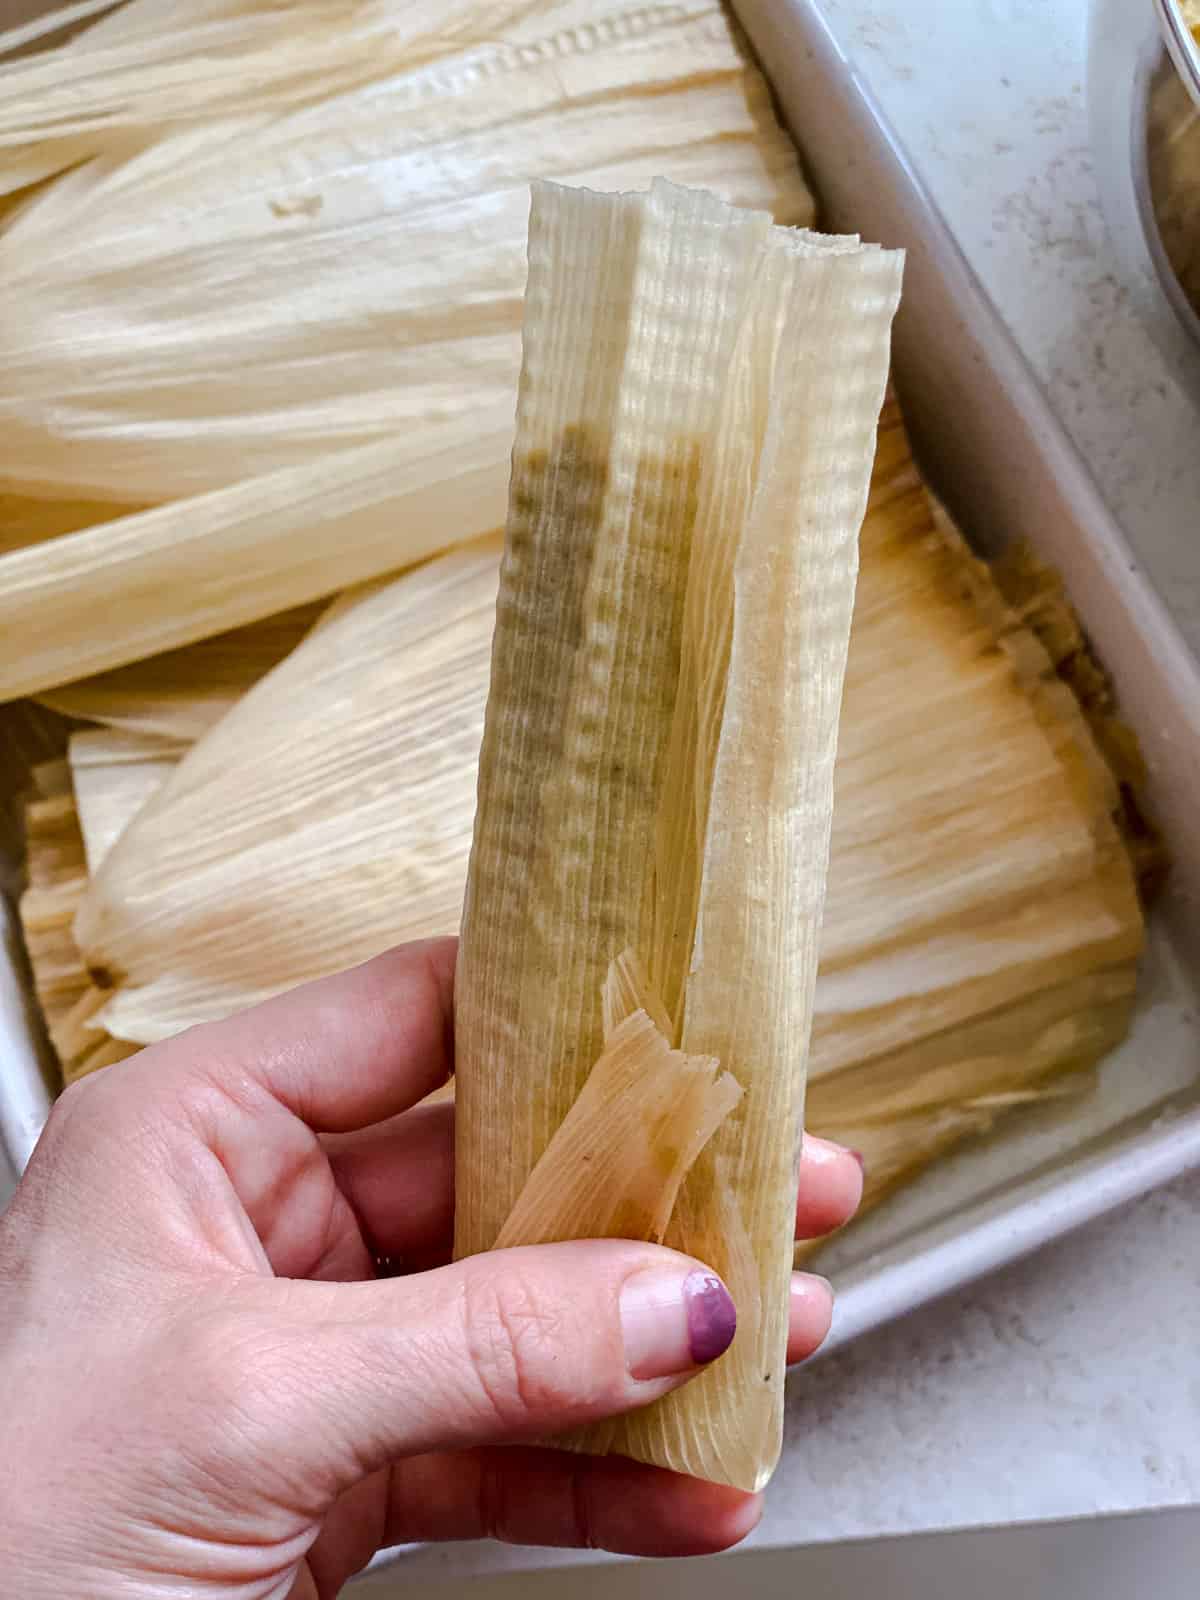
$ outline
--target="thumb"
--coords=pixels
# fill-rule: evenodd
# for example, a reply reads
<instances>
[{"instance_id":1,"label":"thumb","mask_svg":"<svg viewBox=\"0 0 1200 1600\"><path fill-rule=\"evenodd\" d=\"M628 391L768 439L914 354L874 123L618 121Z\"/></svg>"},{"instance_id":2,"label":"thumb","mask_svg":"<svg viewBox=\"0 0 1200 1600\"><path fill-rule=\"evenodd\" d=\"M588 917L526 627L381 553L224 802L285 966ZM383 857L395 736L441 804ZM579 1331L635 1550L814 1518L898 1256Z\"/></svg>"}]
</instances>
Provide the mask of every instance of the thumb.
<instances>
[{"instance_id":1,"label":"thumb","mask_svg":"<svg viewBox=\"0 0 1200 1600\"><path fill-rule=\"evenodd\" d=\"M238 1404L250 1403L270 1449L339 1489L392 1459L443 1448L514 1441L552 1434L645 1405L678 1386L729 1348L737 1322L732 1300L718 1277L688 1257L654 1246L621 1241L583 1241L493 1252L410 1278L348 1284L260 1281L231 1341L242 1370Z\"/></svg>"}]
</instances>

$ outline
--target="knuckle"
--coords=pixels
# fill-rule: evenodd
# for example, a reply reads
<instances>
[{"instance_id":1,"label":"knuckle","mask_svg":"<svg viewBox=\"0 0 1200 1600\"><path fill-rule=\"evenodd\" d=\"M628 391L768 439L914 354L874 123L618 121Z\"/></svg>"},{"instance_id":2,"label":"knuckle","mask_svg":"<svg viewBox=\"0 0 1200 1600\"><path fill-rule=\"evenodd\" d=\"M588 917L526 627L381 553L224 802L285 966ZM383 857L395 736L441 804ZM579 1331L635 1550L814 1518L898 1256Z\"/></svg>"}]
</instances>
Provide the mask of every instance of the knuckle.
<instances>
[{"instance_id":1,"label":"knuckle","mask_svg":"<svg viewBox=\"0 0 1200 1600\"><path fill-rule=\"evenodd\" d=\"M552 1419L568 1419L580 1406L576 1368L563 1312L536 1282L508 1266L503 1273L483 1272L468 1278L463 1307L468 1357L484 1403L505 1432L517 1433L544 1426Z\"/></svg>"},{"instance_id":2,"label":"knuckle","mask_svg":"<svg viewBox=\"0 0 1200 1600\"><path fill-rule=\"evenodd\" d=\"M52 1104L42 1136L42 1142L48 1148L76 1139L93 1125L93 1113L98 1095L103 1095L99 1075L91 1074L65 1086Z\"/></svg>"}]
</instances>

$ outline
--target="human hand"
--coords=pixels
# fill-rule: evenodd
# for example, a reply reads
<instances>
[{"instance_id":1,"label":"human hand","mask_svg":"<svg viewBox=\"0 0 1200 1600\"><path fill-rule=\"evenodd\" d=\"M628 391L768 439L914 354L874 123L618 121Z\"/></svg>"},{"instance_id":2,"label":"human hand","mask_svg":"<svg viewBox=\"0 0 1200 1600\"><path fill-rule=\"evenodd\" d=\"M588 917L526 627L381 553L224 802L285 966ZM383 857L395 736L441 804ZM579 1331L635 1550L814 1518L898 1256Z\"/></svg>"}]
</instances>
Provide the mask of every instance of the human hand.
<instances>
[{"instance_id":1,"label":"human hand","mask_svg":"<svg viewBox=\"0 0 1200 1600\"><path fill-rule=\"evenodd\" d=\"M723 1291L695 1262L650 1244L592 1241L494 1253L451 1264L453 1106L417 1104L450 1074L454 940L399 948L359 968L151 1048L65 1091L0 1227L0 1590L23 1599L196 1596L219 1600L326 1600L384 1544L411 1540L492 1537L529 1544L588 1545L647 1555L699 1554L727 1547L748 1533L759 1517L758 1498L626 1461L529 1447L497 1449L642 1405L690 1378L732 1329L717 1326L698 1349L695 1290L721 1314ZM861 1196L860 1168L848 1151L806 1140L797 1229L809 1237L845 1222ZM831 1297L822 1279L795 1277L789 1358L808 1356L828 1331ZM383 1258L411 1275L379 1278Z\"/></svg>"}]
</instances>

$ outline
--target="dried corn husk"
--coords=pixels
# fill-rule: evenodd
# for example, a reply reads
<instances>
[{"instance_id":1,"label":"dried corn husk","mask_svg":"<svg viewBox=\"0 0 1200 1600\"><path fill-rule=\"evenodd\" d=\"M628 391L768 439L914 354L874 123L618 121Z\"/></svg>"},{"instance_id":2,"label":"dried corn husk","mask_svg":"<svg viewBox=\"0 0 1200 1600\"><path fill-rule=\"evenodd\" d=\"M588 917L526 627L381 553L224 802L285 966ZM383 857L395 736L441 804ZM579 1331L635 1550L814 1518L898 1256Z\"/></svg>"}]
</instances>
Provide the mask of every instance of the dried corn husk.
<instances>
[{"instance_id":1,"label":"dried corn husk","mask_svg":"<svg viewBox=\"0 0 1200 1600\"><path fill-rule=\"evenodd\" d=\"M838 762L826 924L834 943L821 955L810 1060L809 1126L865 1151L868 1206L955 1141L987 1126L1013 1104L1059 1092L1059 1073L1101 1058L1128 1025L1133 967L1143 936L1133 868L1157 870L1153 851L1140 824L1133 855L1112 826L1111 811L1126 825L1140 774L1135 752L1055 581L1027 559L1009 561L1000 576L1012 606L931 506L911 463L899 413L889 404L882 420L870 506L863 530L858 602L850 645ZM160 1037L204 1016L227 1014L265 991L251 950L243 950L246 967L211 976L201 1009L171 1013L171 985L146 1037ZM989 869L991 850L1019 852L1020 839L988 830L995 790L1036 800L1021 829L1042 872L1013 900L1006 875ZM453 931L465 875L476 777L475 751L465 751L460 774L459 837L443 836L441 866L450 889L429 931ZM463 706L482 724L495 554L475 621L481 647L455 669ZM319 768L333 765L337 726L309 721L301 735ZM245 774L230 763L223 784L210 790L214 815L236 813ZM323 926L314 920L312 948L298 954L296 971L334 970L340 950L322 950ZM939 714L912 722L894 689L898 675L915 684ZM984 1088L976 1072L978 1028L990 1017L1000 1018ZM1044 1039L1037 1007L1048 990L1073 998ZM156 854L167 836L136 843L148 873L170 882ZM915 1085L934 1047L940 1062L933 1099ZM1077 878L1056 888L1059 847L1068 847ZM418 726L420 699L406 705L404 680L393 686L409 726ZM233 854L225 867L230 886L241 884L245 864ZM310 684L291 678L294 707L310 703ZM932 856L924 833L940 827L946 853ZM155 984L175 958L166 945L158 950ZM972 885L964 903L947 897L964 875ZM1119 993L1105 999L1094 985L1110 975ZM1056 673L1066 673L1073 692L1060 694ZM942 777L931 797L929 773Z\"/></svg>"},{"instance_id":2,"label":"dried corn husk","mask_svg":"<svg viewBox=\"0 0 1200 1600\"><path fill-rule=\"evenodd\" d=\"M542 8L536 3L453 0L403 6L380 0L136 0L113 12L114 0L85 0L0 34L0 58L107 9L113 13L49 55L0 64L0 194L18 190L104 153L117 139L137 151L149 140L206 120L242 116L252 124L263 119L265 106L299 107L483 42Z\"/></svg>"},{"instance_id":3,"label":"dried corn husk","mask_svg":"<svg viewBox=\"0 0 1200 1600\"><path fill-rule=\"evenodd\" d=\"M187 743L129 732L123 729L104 728L79 731L71 736L68 755L75 804L89 875L94 876L120 836L173 771L188 747Z\"/></svg>"},{"instance_id":4,"label":"dried corn husk","mask_svg":"<svg viewBox=\"0 0 1200 1600\"><path fill-rule=\"evenodd\" d=\"M66 761L41 764L34 772L35 790L25 807L26 862L27 884L19 900L19 914L36 997L51 1035L88 987L88 977L72 934L72 925L88 880L83 844Z\"/></svg>"},{"instance_id":5,"label":"dried corn husk","mask_svg":"<svg viewBox=\"0 0 1200 1600\"><path fill-rule=\"evenodd\" d=\"M90 110L81 137L98 153L34 194L0 234L0 493L29 500L169 503L48 541L32 517L34 547L0 556L0 697L31 693L195 640L401 566L502 524L512 423L529 178L545 172L603 186L644 184L658 174L701 183L789 222L807 221L813 209L791 150L717 0L651 7L558 0L478 8L388 1L349 6L345 39L331 55L326 30L305 23L339 8L293 0L253 20L248 7L177 4L169 11L177 42L161 40L162 5L138 0L106 22L112 47L86 33L65 52L0 72L0 130L7 107L17 149L43 159L52 128L35 87L71 62ZM196 53L188 27L289 27L289 48L263 77L248 71L257 55ZM169 121L182 67L205 79L185 126ZM348 89L331 66L350 57L373 81ZM326 85L311 103L295 104L293 83L306 72ZM217 115L223 96L247 95L255 109Z\"/></svg>"},{"instance_id":6,"label":"dried corn husk","mask_svg":"<svg viewBox=\"0 0 1200 1600\"><path fill-rule=\"evenodd\" d=\"M455 929L461 901L462 865L475 800L469 777L477 756L495 595L496 540L465 546L394 580L348 594L332 606L305 639L192 748L113 846L90 886L75 927L80 948L113 991L89 1023L127 1041L147 1043L310 978L350 965L399 940Z\"/></svg>"},{"instance_id":7,"label":"dried corn husk","mask_svg":"<svg viewBox=\"0 0 1200 1600\"><path fill-rule=\"evenodd\" d=\"M5 646L0 659L0 699L40 691L195 641L306 602L346 584L422 560L449 543L494 529L502 519L504 476L498 462L508 444L512 425L497 412L490 429L478 417L479 430L466 440L458 424L429 422L414 434L325 457L184 501L155 508L0 558L0 620ZM120 630L109 625L116 613L123 617Z\"/></svg>"},{"instance_id":8,"label":"dried corn husk","mask_svg":"<svg viewBox=\"0 0 1200 1600\"><path fill-rule=\"evenodd\" d=\"M866 1068L812 1081L808 1096L808 1128L845 1143L863 1156L866 1179L864 1205L867 1210L965 1137L985 1132L1009 1110L1085 1090L1091 1080L1080 1076L1120 1042L1128 1030L1136 984L1134 964L1104 969L1053 987L1034 989L1008 1007L976 1015L959 1027L925 1037L871 1061ZM797 1247L797 1262L808 1259L821 1245L811 1242Z\"/></svg>"},{"instance_id":9,"label":"dried corn husk","mask_svg":"<svg viewBox=\"0 0 1200 1600\"><path fill-rule=\"evenodd\" d=\"M603 990L609 965L627 946L637 954L678 1051L716 1059L745 1092L685 1177L666 1240L723 1273L739 1306L739 1336L725 1357L686 1389L627 1419L570 1437L573 1449L611 1451L754 1490L770 1476L780 1447L796 1154L828 835L837 718L857 555L901 258L857 243L794 234L704 196L655 184L648 199L534 187L523 367L508 528L456 992L456 1252L590 1231L605 1224L567 1182L557 1201L539 1176L564 1131L608 1149L607 1106L589 1107L588 1071L605 1057Z\"/></svg>"},{"instance_id":10,"label":"dried corn husk","mask_svg":"<svg viewBox=\"0 0 1200 1600\"><path fill-rule=\"evenodd\" d=\"M19 900L19 914L36 996L65 1082L123 1058L139 1048L92 1030L91 1019L105 998L92 984L73 934L73 924L87 886L84 844L67 760L59 759L42 763L32 770L33 792L25 808L27 885Z\"/></svg>"},{"instance_id":11,"label":"dried corn husk","mask_svg":"<svg viewBox=\"0 0 1200 1600\"><path fill-rule=\"evenodd\" d=\"M0 706L0 892L18 892L25 839L25 805L31 790L43 794L37 783L39 767L51 768L66 755L67 724L56 714L27 702Z\"/></svg>"},{"instance_id":12,"label":"dried corn husk","mask_svg":"<svg viewBox=\"0 0 1200 1600\"><path fill-rule=\"evenodd\" d=\"M1137 763L1058 584L1027 559L1009 563L1006 583L1022 609L1011 609L990 574L933 506L914 472L898 409L885 408L870 506L862 533L862 567L843 710L829 884L810 1062L809 1127L863 1151L866 1161L865 1209L957 1139L987 1126L1007 1106L1055 1091L1055 1076L1093 1066L1127 1031L1144 931L1134 858L1117 825L1128 819ZM1143 832L1137 842L1137 858L1155 867ZM902 699L883 690L898 674L905 685Z\"/></svg>"},{"instance_id":13,"label":"dried corn husk","mask_svg":"<svg viewBox=\"0 0 1200 1600\"><path fill-rule=\"evenodd\" d=\"M24 808L26 885L19 902L20 920L38 1002L66 1082L130 1053L138 1047L114 1040L97 1031L92 1019L107 997L93 984L74 936L73 925L86 891L89 872L94 872L117 837L173 767L183 747L104 729L71 733L67 759L46 760L32 769L32 793Z\"/></svg>"},{"instance_id":14,"label":"dried corn husk","mask_svg":"<svg viewBox=\"0 0 1200 1600\"><path fill-rule=\"evenodd\" d=\"M246 691L298 644L324 607L318 603L281 614L121 668L64 685L41 696L42 703L65 714L149 738L190 743L216 723Z\"/></svg>"}]
</instances>

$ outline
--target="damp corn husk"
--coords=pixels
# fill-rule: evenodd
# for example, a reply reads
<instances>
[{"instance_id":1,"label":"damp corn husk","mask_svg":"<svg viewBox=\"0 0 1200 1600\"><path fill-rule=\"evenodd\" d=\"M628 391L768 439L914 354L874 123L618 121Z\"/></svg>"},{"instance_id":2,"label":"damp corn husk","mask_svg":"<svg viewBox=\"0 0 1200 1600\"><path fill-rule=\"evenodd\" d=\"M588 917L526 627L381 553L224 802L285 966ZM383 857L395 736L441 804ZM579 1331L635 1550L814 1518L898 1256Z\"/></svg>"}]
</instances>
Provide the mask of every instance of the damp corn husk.
<instances>
[{"instance_id":1,"label":"damp corn husk","mask_svg":"<svg viewBox=\"0 0 1200 1600\"><path fill-rule=\"evenodd\" d=\"M553 1161L564 1129L603 1152L626 1098L592 1090L626 1024L605 1028L604 990L612 962L632 957L646 976L629 1001L660 1047L715 1061L743 1093L684 1175L665 1240L721 1272L739 1307L738 1337L729 1352L691 1385L634 1415L563 1440L573 1449L621 1454L753 1491L766 1483L779 1455L800 1116L828 843L837 716L853 600L856 559L902 258L853 241L795 234L702 195L655 184L649 198L534 187L524 350L506 544L456 986L456 1252L622 1231L629 1221L602 1185L591 1195Z\"/></svg>"},{"instance_id":2,"label":"damp corn husk","mask_svg":"<svg viewBox=\"0 0 1200 1600\"><path fill-rule=\"evenodd\" d=\"M0 493L18 511L6 544L22 544L20 506L41 500L50 510L28 512L30 546L0 555L0 698L32 693L226 630L386 572L503 525L517 365L528 178L544 173L605 187L645 185L656 174L705 185L787 222L807 222L813 210L792 150L718 0L651 6L559 0L509 5L291 2L267 7L134 0L62 50L0 69L0 172L49 180L7 216L0 238ZM223 51L205 46L211 30L233 30L242 42ZM107 501L116 515L80 523L81 507Z\"/></svg>"}]
</instances>

